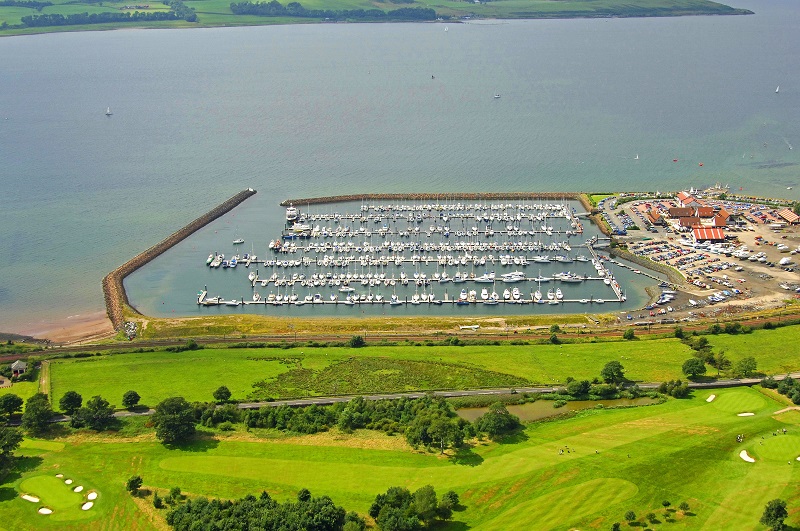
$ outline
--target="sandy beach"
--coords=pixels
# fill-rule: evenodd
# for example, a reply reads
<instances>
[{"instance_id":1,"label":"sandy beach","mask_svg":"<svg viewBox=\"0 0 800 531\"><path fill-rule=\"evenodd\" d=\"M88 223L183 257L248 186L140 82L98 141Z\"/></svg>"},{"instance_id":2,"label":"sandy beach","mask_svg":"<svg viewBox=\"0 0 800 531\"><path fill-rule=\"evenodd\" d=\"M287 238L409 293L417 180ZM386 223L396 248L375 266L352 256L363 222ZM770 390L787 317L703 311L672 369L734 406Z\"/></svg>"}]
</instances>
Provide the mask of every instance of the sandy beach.
<instances>
[{"instance_id":1,"label":"sandy beach","mask_svg":"<svg viewBox=\"0 0 800 531\"><path fill-rule=\"evenodd\" d=\"M71 316L59 321L36 323L32 323L17 332L38 339L48 339L55 344L73 344L106 338L114 336L115 332L110 321L104 311L94 313Z\"/></svg>"}]
</instances>

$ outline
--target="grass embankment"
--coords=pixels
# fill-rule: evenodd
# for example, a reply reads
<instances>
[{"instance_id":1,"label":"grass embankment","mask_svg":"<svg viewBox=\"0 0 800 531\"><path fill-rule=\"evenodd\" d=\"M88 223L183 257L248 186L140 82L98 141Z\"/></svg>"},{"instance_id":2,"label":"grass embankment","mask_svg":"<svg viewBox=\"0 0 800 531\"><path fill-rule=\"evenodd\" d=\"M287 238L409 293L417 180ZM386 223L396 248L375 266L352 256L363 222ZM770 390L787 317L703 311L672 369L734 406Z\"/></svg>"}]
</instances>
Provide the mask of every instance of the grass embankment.
<instances>
[{"instance_id":1,"label":"grass embankment","mask_svg":"<svg viewBox=\"0 0 800 531\"><path fill-rule=\"evenodd\" d=\"M337 335L347 339L349 335L377 333L390 339L395 334L436 337L462 332L459 328L460 324L480 325L480 331L502 334L514 329L523 333L538 328L545 329L554 323L579 326L595 323L582 314L513 316L494 317L490 316L397 317L345 318L326 318L322 317L302 318L271 317L248 314L173 319L145 317L128 313L125 318L142 322L140 338L144 340L199 337L242 337L272 335L302 339L304 335L316 337L331 335ZM593 319L609 321L612 316L592 315Z\"/></svg>"},{"instance_id":2,"label":"grass embankment","mask_svg":"<svg viewBox=\"0 0 800 531\"><path fill-rule=\"evenodd\" d=\"M278 500L291 499L300 488L309 488L314 495L330 495L334 502L364 515L376 495L397 484L413 489L432 483L439 494L453 488L459 495L464 509L454 513L453 522L441 526L442 530L573 529L608 529L632 509L643 523L645 513L654 512L659 523L646 524L652 529L710 529L747 530L762 529L757 522L768 499L785 498L791 509L800 506L800 460L800 417L771 416L783 406L752 389L715 390L716 400L705 402L711 391L695 392L695 397L642 408L584 411L571 418L531 424L515 437L497 443L475 442L454 457L410 450L401 438L361 430L352 435L331 432L304 437L262 438L243 432L207 437L181 449L169 449L145 435L132 440L109 436L69 436L58 442L38 441L26 443L22 472L0 487L0 509L6 529L39 530L163 529L163 511L155 512L148 500L138 505L124 490L125 480L136 473L143 477L146 489L165 491L176 485L191 496L236 498L266 490ZM37 505L19 499L20 489L29 478L58 473L73 474L101 494L86 521L61 521L36 514ZM800 525L800 515L794 509L786 524ZM748 464L738 456L745 449L757 462ZM674 509L684 500L691 506L688 513ZM660 502L670 500L673 508L665 512ZM788 435L772 435L786 426ZM740 412L756 413L750 417L737 417ZM744 433L744 442L738 443L735 436Z\"/></svg>"},{"instance_id":3,"label":"grass embankment","mask_svg":"<svg viewBox=\"0 0 800 531\"><path fill-rule=\"evenodd\" d=\"M279 398L437 389L455 389L496 386L501 387L563 383L568 376L578 379L593 379L609 360L618 360L624 365L628 379L643 382L656 382L682 378L681 366L694 352L676 338L558 345L420 346L369 346L361 348L299 346L292 348L207 349L177 353L149 352L51 361L51 394L56 400L71 389L87 398L98 394L119 406L123 392L133 389L141 395L143 404L153 405L166 397L180 395L189 400L207 401L219 386L226 385L238 401L253 398ZM715 353L722 349L733 363L747 356L756 356L759 371L770 375L798 369L796 357L784 347L796 340L797 326L759 331L744 335L706 335Z\"/></svg>"},{"instance_id":4,"label":"grass embankment","mask_svg":"<svg viewBox=\"0 0 800 531\"><path fill-rule=\"evenodd\" d=\"M715 14L743 14L749 12L706 0L638 0L634 3L618 0L598 0L593 2L549 0L534 2L527 0L503 0L481 3L466 3L455 0L435 1L419 0L412 7L433 8L439 16L459 18L466 17L497 19L604 17L650 17ZM162 28L317 23L323 21L311 18L265 17L232 14L229 0L188 0L185 4L196 11L197 21L124 22L67 26L21 27L21 17L45 14L60 14L65 15L85 13L94 14L104 13L169 11L168 7L160 2L135 2L115 1L99 3L76 0L49 0L54 5L44 6L40 10L20 5L0 6L0 25L7 23L6 29L0 29L0 36L5 35L128 28ZM300 3L307 9L347 10L354 9L379 9L388 12L408 5L388 2L371 2L367 0L307 0Z\"/></svg>"}]
</instances>

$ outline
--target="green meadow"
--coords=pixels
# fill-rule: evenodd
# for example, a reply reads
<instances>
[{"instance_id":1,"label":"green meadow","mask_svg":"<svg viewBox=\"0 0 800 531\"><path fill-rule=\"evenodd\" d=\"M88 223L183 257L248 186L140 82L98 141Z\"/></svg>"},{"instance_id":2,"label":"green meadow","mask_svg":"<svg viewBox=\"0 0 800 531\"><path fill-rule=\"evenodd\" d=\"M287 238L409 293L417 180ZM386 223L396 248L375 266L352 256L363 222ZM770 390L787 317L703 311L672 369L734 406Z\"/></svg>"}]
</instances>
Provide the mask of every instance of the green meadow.
<instances>
[{"instance_id":1,"label":"green meadow","mask_svg":"<svg viewBox=\"0 0 800 531\"><path fill-rule=\"evenodd\" d=\"M616 360L622 363L630 380L641 382L656 382L682 378L681 365L694 351L676 339L659 339L556 345L404 346L369 346L361 348L319 347L228 349L206 349L176 353L160 351L51 361L51 395L56 400L72 389L87 398L98 394L119 406L123 392L133 389L141 395L143 404L154 405L165 397L180 395L191 401L207 401L218 386L225 385L231 390L233 399L278 398L401 391L558 384L570 376L577 379L593 379L608 361ZM722 334L706 336L715 351L723 350L734 364L743 357L755 356L759 371L765 374L778 374L798 369L796 360L783 346L796 340L797 326L758 331L751 334L731 336ZM709 366L709 375L716 371Z\"/></svg>"},{"instance_id":2,"label":"green meadow","mask_svg":"<svg viewBox=\"0 0 800 531\"><path fill-rule=\"evenodd\" d=\"M800 503L800 413L774 414L785 406L752 388L694 392L692 398L639 408L587 410L573 416L528 425L520 433L499 442L474 441L454 455L411 450L401 438L361 430L351 435L334 432L292 438L269 432L218 434L208 432L185 448L168 448L154 441L151 434L125 436L143 431L141 419L132 419L118 435L66 435L49 441L29 440L23 444L21 470L0 486L0 528L19 530L163 529L163 511L154 511L149 499L135 499L123 491L126 478L140 473L146 489L163 493L177 485L190 496L236 498L265 490L280 501L291 498L301 488L309 488L314 495L329 495L336 503L365 515L375 495L396 484L415 489L430 483L440 493L453 488L459 495L463 506L441 530L574 529L608 529L631 509L644 529L761 530L758 520L767 501L780 496L796 509ZM73 519L74 502L58 499L62 485L49 479L61 472L100 493L94 508ZM35 512L46 500L53 505L67 503L67 507L46 517ZM18 497L29 488L42 497L42 504L33 504ZM795 509L786 523L800 525L800 514ZM739 455L745 449L756 462L746 463ZM653 512L656 518L645 526L645 514ZM688 502L689 512L678 510L679 503ZM661 504L665 499L673 504L666 512ZM741 412L755 413L748 417L736 416Z\"/></svg>"},{"instance_id":3,"label":"green meadow","mask_svg":"<svg viewBox=\"0 0 800 531\"><path fill-rule=\"evenodd\" d=\"M592 2L549 0L502 0L478 3L449 0L438 1L418 0L410 4L363 0L307 0L300 3L307 9L349 10L354 9L378 9L388 11L404 7L433 8L439 17L471 17L497 19L528 18L618 17L639 17L717 14L735 14L740 12L728 6L706 0L638 0L634 3L621 0L596 0ZM196 11L198 22L171 21L128 23L91 24L76 26L53 26L41 28L26 28L21 26L21 18L26 15L119 12L149 12L169 9L162 2L132 2L116 1L97 3L78 0L51 0L53 5L42 7L41 11L19 5L0 6L0 27L4 22L8 26L0 31L0 35L68 31L102 30L129 27L201 27L306 23L319 23L319 19L305 18L242 16L234 15L230 9L230 0L190 0L184 3ZM130 8L137 5L146 7Z\"/></svg>"}]
</instances>

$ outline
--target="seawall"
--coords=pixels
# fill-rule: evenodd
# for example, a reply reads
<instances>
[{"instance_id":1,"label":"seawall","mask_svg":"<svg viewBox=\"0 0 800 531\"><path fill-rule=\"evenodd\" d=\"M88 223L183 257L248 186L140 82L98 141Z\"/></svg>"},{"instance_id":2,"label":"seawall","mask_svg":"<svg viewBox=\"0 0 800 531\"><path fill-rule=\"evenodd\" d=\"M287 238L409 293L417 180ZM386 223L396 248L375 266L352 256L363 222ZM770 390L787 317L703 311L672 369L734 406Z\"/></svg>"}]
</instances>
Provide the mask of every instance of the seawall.
<instances>
[{"instance_id":1,"label":"seawall","mask_svg":"<svg viewBox=\"0 0 800 531\"><path fill-rule=\"evenodd\" d=\"M419 201L426 200L445 201L458 199L465 200L528 200L539 199L562 200L566 199L575 200L580 200L581 194L576 192L513 192L491 193L487 192L481 193L456 192L454 193L411 193L383 194L379 193L371 194L357 194L321 197L289 199L282 201L279 205L284 206L291 204L299 206L306 205L374 200L379 201Z\"/></svg>"},{"instance_id":2,"label":"seawall","mask_svg":"<svg viewBox=\"0 0 800 531\"><path fill-rule=\"evenodd\" d=\"M115 329L119 330L124 323L123 309L125 305L130 306L123 284L125 278L132 273L209 223L227 213L257 192L251 188L240 192L196 219L155 245L144 251L120 266L103 278L102 284L107 313Z\"/></svg>"}]
</instances>

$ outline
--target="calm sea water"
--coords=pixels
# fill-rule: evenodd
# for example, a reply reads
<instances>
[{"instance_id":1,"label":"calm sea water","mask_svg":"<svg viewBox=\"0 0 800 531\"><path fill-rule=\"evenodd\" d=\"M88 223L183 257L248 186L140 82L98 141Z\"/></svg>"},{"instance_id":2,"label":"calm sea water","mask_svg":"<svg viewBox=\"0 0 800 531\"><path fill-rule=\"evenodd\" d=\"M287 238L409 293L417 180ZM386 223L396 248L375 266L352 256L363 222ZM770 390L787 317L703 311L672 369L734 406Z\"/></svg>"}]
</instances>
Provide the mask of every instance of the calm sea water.
<instances>
[{"instance_id":1,"label":"calm sea water","mask_svg":"<svg viewBox=\"0 0 800 531\"><path fill-rule=\"evenodd\" d=\"M800 160L800 91L798 11L790 1L735 4L755 10L756 16L658 19L524 21L475 24L443 24L309 25L276 27L74 33L0 39L0 198L0 330L30 331L67 317L103 310L100 280L107 272L235 192L252 185L260 194L209 230L236 229L238 215L257 221L284 198L358 192L673 189L721 182L757 195L799 197L797 164ZM173 278L194 273L156 264L137 275L133 299L149 310L158 305ZM205 232L183 243L208 255ZM250 231L248 239L270 239L266 223L263 235Z\"/></svg>"}]
</instances>

